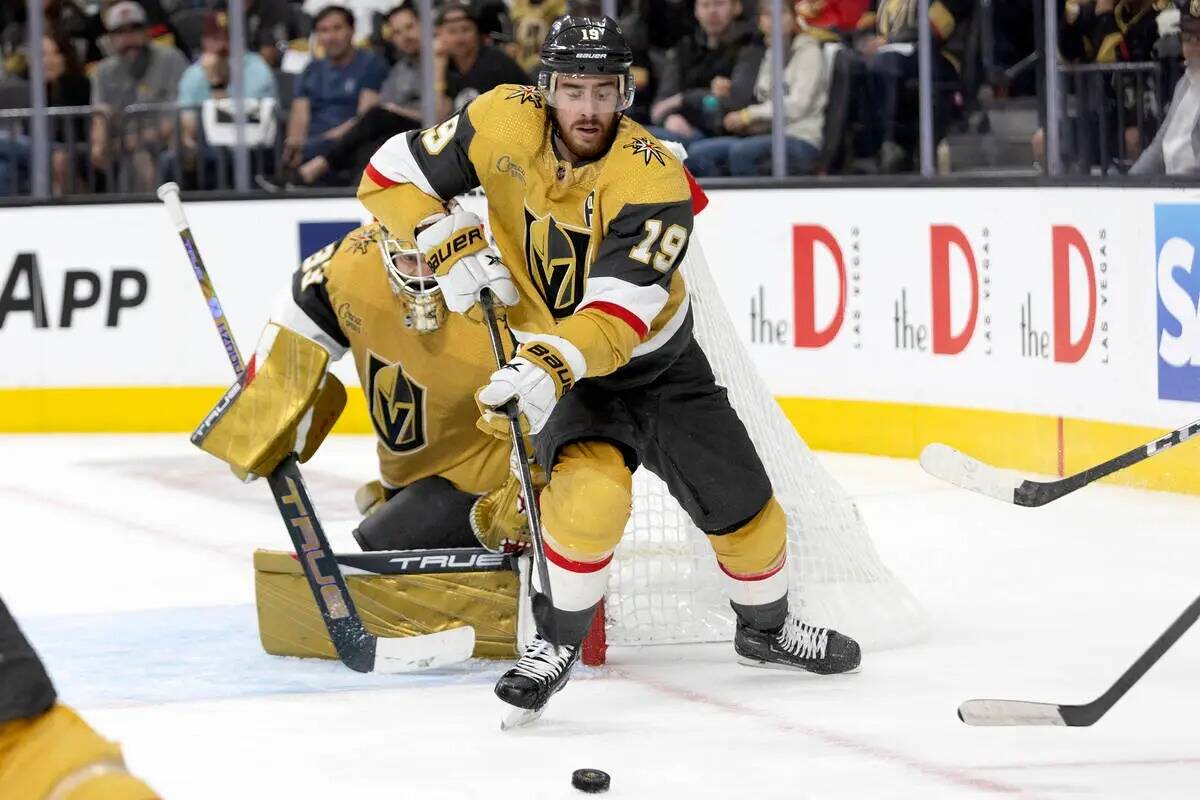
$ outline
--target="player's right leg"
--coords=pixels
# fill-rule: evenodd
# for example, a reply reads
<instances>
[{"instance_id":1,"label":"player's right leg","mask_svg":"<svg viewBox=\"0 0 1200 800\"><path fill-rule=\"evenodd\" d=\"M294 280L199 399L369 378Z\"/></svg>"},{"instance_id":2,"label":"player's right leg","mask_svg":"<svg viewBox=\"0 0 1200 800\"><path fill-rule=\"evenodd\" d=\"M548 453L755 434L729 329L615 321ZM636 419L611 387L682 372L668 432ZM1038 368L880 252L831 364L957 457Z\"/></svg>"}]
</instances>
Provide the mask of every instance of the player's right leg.
<instances>
[{"instance_id":1,"label":"player's right leg","mask_svg":"<svg viewBox=\"0 0 1200 800\"><path fill-rule=\"evenodd\" d=\"M55 691L37 656L0 599L0 798L32 800L151 800L159 795L125 769L119 746L100 737L71 708L56 702Z\"/></svg>"},{"instance_id":2,"label":"player's right leg","mask_svg":"<svg viewBox=\"0 0 1200 800\"><path fill-rule=\"evenodd\" d=\"M496 685L496 694L507 703L525 709L539 709L565 685L606 588L609 565L629 517L632 503L632 476L620 448L606 441L574 441L558 449L550 480L540 497L545 551L554 606L544 628L539 619L539 635L514 668L505 673Z\"/></svg>"}]
</instances>

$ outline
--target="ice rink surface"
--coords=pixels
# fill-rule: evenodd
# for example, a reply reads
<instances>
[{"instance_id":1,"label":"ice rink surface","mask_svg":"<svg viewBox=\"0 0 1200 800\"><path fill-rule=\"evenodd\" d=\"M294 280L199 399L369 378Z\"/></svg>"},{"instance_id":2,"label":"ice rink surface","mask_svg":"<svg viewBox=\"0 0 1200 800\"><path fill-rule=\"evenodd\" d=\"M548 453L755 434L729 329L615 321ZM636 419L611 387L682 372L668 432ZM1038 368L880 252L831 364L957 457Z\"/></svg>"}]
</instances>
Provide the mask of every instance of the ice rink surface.
<instances>
[{"instance_id":1,"label":"ice rink surface","mask_svg":"<svg viewBox=\"0 0 1200 800\"><path fill-rule=\"evenodd\" d=\"M1200 630L1191 631L1102 721L1092 728L969 729L954 716L960 700L982 696L1078 703L1098 696L1200 591L1200 498L1094 486L1040 510L1010 507L939 484L910 461L835 455L820 458L858 501L882 556L924 604L930 616L930 634L918 645L865 655L861 674L822 678L738 667L729 644L613 649L607 667L580 670L537 725L501 734L501 706L490 686L505 665L488 661L416 676L358 676L337 663L268 657L259 646L254 615L251 551L258 546L287 550L288 542L265 485L241 485L216 463L176 436L0 436L0 592L46 661L64 700L77 705L101 732L122 742L128 763L169 800L228 798L574 798L571 770L595 766L612 774L611 798L1194 798L1200 794ZM373 447L368 437L333 437L304 471L336 550L352 550L353 488L372 475Z\"/></svg>"}]
</instances>

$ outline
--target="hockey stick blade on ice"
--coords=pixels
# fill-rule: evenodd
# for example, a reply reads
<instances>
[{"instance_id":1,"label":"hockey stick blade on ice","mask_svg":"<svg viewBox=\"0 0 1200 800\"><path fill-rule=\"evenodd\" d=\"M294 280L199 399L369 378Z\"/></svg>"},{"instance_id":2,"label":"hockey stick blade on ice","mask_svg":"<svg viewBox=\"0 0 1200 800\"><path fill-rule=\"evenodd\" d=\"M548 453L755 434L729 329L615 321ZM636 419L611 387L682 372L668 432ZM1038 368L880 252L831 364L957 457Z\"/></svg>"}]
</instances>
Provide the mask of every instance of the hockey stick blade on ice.
<instances>
[{"instance_id":1,"label":"hockey stick blade on ice","mask_svg":"<svg viewBox=\"0 0 1200 800\"><path fill-rule=\"evenodd\" d=\"M358 672L404 672L441 666L471 658L474 648L474 629L468 626L423 636L394 638L379 638L368 632L362 622L304 484L295 454L284 459L268 477L268 482L335 650L344 665ZM244 363L223 310L194 240L183 208L178 185L167 182L158 188L158 195L180 237L234 371L240 377L244 371Z\"/></svg>"},{"instance_id":2,"label":"hockey stick blade on ice","mask_svg":"<svg viewBox=\"0 0 1200 800\"><path fill-rule=\"evenodd\" d=\"M1200 616L1200 597L1198 597L1117 680L1107 691L1094 701L1080 705L1065 705L1014 700L976 699L963 702L958 709L959 718L969 726L1001 726L1052 725L1078 727L1090 726L1103 717L1115 704L1182 636Z\"/></svg>"},{"instance_id":3,"label":"hockey stick blade on ice","mask_svg":"<svg viewBox=\"0 0 1200 800\"><path fill-rule=\"evenodd\" d=\"M1049 481L1038 481L1024 478L1011 472L994 467L941 443L930 444L923 449L919 459L922 468L931 475L962 488L1019 506L1034 507L1045 505L1108 475L1147 459L1186 441L1200 432L1200 419L1159 438L1076 474Z\"/></svg>"}]
</instances>

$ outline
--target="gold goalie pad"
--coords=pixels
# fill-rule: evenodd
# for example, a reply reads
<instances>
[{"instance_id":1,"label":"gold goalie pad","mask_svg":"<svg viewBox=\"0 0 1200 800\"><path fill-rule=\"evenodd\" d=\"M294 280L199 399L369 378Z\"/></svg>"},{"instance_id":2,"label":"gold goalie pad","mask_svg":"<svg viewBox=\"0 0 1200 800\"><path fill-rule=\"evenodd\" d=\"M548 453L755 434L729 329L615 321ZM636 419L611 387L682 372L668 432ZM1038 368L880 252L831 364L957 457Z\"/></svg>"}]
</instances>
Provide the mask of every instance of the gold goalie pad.
<instances>
[{"instance_id":1,"label":"gold goalie pad","mask_svg":"<svg viewBox=\"0 0 1200 800\"><path fill-rule=\"evenodd\" d=\"M254 354L241 378L231 387L192 435L192 442L205 451L228 463L240 478L269 474L289 453L297 452L301 462L307 461L314 453L342 412L346 401L345 389L337 378L325 372L329 353L313 341L285 327L270 322L264 330Z\"/></svg>"},{"instance_id":2,"label":"gold goalie pad","mask_svg":"<svg viewBox=\"0 0 1200 800\"><path fill-rule=\"evenodd\" d=\"M346 583L366 629L377 636L391 637L420 635L443 631L466 624L476 629L475 658L513 659L517 654L517 610L520 587L518 574L508 570L440 574L376 575L346 575ZM256 550L254 556L256 602L261 644L272 655L335 659L336 655L301 568L293 554L279 551Z\"/></svg>"}]
</instances>

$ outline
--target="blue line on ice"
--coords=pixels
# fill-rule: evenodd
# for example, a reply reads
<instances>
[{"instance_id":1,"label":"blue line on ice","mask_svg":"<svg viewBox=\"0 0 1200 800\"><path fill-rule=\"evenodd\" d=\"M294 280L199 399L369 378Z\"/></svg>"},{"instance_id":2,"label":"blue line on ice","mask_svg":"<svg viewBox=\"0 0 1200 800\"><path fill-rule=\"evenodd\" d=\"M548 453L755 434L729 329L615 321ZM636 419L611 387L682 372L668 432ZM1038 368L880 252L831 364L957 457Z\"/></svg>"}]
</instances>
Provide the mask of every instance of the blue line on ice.
<instances>
[{"instance_id":1,"label":"blue line on ice","mask_svg":"<svg viewBox=\"0 0 1200 800\"><path fill-rule=\"evenodd\" d=\"M506 663L474 660L461 666L431 672L402 675L358 674L331 660L275 657L267 654L259 643L254 605L195 608L176 608L93 615L66 615L22 618L21 626L42 657L61 696L67 702L83 706L144 704L249 697L276 694L428 687L449 684L485 684L494 681Z\"/></svg>"}]
</instances>

